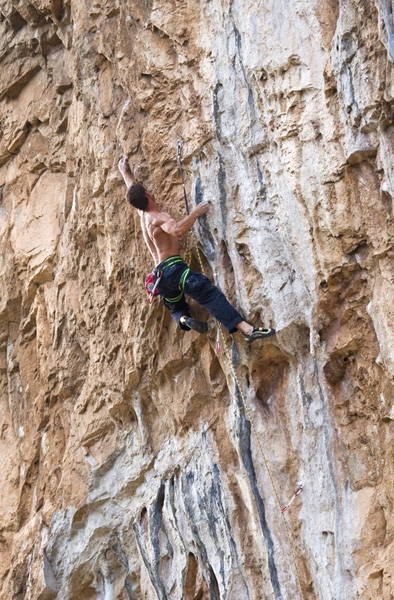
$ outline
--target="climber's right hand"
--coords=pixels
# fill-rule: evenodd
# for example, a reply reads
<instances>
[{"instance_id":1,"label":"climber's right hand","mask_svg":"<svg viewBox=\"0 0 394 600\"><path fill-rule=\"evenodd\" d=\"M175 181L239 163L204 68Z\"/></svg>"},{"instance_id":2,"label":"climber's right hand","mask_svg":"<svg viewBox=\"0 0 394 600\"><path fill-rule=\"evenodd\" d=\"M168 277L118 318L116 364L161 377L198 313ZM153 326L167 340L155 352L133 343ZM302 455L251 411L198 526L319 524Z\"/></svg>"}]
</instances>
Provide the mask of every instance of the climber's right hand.
<instances>
[{"instance_id":1,"label":"climber's right hand","mask_svg":"<svg viewBox=\"0 0 394 600\"><path fill-rule=\"evenodd\" d=\"M200 216L207 212L209 209L209 202L207 201L203 201L196 206L193 212L198 216Z\"/></svg>"}]
</instances>

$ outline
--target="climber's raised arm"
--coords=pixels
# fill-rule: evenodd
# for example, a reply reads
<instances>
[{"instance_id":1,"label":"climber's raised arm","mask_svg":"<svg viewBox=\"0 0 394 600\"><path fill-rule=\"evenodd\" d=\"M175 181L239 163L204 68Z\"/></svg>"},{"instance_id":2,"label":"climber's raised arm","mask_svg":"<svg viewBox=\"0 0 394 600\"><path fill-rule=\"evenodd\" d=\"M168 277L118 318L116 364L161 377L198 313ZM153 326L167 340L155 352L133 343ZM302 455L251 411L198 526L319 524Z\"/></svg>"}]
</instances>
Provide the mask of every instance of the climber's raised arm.
<instances>
[{"instance_id":1,"label":"climber's raised arm","mask_svg":"<svg viewBox=\"0 0 394 600\"><path fill-rule=\"evenodd\" d=\"M123 157L119 160L118 164L118 168L121 173L126 184L128 188L135 183L128 161L127 157Z\"/></svg>"}]
</instances>

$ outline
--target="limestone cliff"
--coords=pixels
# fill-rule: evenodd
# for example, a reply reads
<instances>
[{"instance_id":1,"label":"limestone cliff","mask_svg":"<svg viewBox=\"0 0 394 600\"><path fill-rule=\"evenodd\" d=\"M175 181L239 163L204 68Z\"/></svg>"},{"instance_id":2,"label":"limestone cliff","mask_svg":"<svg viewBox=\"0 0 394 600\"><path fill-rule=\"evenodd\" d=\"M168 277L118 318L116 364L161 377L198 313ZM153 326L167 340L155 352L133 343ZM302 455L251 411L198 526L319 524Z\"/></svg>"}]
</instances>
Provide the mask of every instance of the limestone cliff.
<instances>
[{"instance_id":1,"label":"limestone cliff","mask_svg":"<svg viewBox=\"0 0 394 600\"><path fill-rule=\"evenodd\" d=\"M394 22L390 0L200 0L0 0L0 351L1 402L0 591L1 600L193 600L394 599L394 528L394 329L393 197L394 193ZM238 334L226 340L241 389L235 385L223 342L216 356L214 322L207 336L179 331L159 301L148 307L142 280L153 265L142 239L138 216L125 200L125 187L117 168L118 158L127 154L137 177L155 194L159 204L178 219L185 213L176 153L176 141L180 141L190 204L210 199L211 209L194 227L205 270L247 319L277 328L278 336L248 347ZM302 482L305 487L282 518L281 511ZM204 310L193 305L194 314L206 318Z\"/></svg>"}]
</instances>

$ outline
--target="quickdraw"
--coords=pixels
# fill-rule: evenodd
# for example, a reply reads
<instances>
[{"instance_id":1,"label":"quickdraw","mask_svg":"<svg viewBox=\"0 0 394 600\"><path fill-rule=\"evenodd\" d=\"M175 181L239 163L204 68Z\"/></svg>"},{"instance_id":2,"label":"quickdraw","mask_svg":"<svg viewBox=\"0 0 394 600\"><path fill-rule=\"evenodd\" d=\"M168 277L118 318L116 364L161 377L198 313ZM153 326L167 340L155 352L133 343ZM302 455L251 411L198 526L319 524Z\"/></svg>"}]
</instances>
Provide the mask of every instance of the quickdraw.
<instances>
[{"instance_id":1,"label":"quickdraw","mask_svg":"<svg viewBox=\"0 0 394 600\"><path fill-rule=\"evenodd\" d=\"M217 330L216 340L215 347L215 354L218 354L220 351L220 329L218 325Z\"/></svg>"},{"instance_id":2,"label":"quickdraw","mask_svg":"<svg viewBox=\"0 0 394 600\"><path fill-rule=\"evenodd\" d=\"M182 146L182 142L179 138L176 143L177 151L177 158L180 171L181 175L183 190L185 205L187 214L189 215L190 213L187 197L186 189L184 180L184 176L181 157Z\"/></svg>"},{"instance_id":3,"label":"quickdraw","mask_svg":"<svg viewBox=\"0 0 394 600\"><path fill-rule=\"evenodd\" d=\"M289 502L286 506L282 508L281 512L282 514L287 511L290 506L296 497L300 494L303 489L303 484L299 484L299 486Z\"/></svg>"}]
</instances>

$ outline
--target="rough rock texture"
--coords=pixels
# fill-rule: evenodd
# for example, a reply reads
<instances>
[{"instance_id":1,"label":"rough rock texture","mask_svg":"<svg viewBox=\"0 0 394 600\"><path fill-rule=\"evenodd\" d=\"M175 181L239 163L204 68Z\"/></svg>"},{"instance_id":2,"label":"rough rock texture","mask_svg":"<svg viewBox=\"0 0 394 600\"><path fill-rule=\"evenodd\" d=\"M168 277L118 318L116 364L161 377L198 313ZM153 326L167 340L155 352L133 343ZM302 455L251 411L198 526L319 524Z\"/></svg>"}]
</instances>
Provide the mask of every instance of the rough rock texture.
<instances>
[{"instance_id":1,"label":"rough rock texture","mask_svg":"<svg viewBox=\"0 0 394 600\"><path fill-rule=\"evenodd\" d=\"M394 598L394 404L394 264L393 260L394 132L394 22L390 0L201 0L0 0L0 274L1 479L0 498L0 595L2 599L77 600L241 600ZM152 261L143 243L138 217L124 199L125 187L115 165L122 154L128 155L138 177L155 193L159 204L179 219L185 212L176 155L176 140L182 140L185 178L191 203L211 199L211 210L195 227L206 271L248 319L277 327L278 336L248 348L238 334L227 341L263 456L233 379L224 348L215 356L215 326L206 337L178 331L159 301L149 309L142 283ZM291 498L300 481L305 487L282 518L280 510Z\"/></svg>"}]
</instances>

